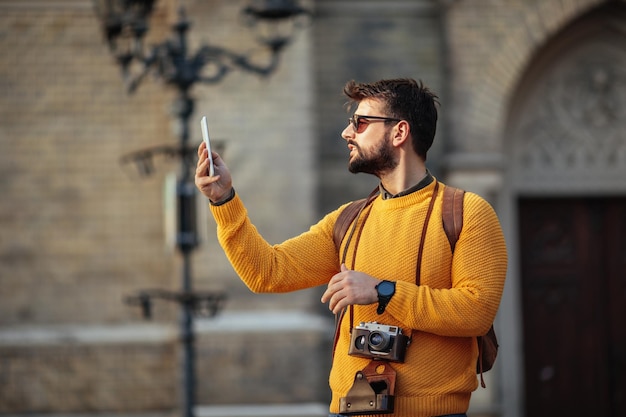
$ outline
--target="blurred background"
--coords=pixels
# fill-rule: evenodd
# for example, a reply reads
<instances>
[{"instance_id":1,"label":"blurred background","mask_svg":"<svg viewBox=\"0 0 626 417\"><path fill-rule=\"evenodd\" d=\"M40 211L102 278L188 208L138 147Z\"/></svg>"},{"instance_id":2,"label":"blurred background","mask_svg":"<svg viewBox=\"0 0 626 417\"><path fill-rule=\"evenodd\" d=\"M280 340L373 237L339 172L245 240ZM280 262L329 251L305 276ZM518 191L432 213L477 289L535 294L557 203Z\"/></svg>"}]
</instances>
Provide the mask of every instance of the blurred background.
<instances>
[{"instance_id":1,"label":"blurred background","mask_svg":"<svg viewBox=\"0 0 626 417\"><path fill-rule=\"evenodd\" d=\"M375 184L371 178L348 174L346 146L340 135L348 117L341 92L346 81L401 77L419 78L440 96L440 123L428 166L441 181L481 194L497 209L507 238L510 261L506 288L495 326L501 346L496 367L485 376L487 386L473 395L470 416L626 416L626 2L613 0L354 0L276 1L160 0L154 1L0 0L0 415L223 416L326 416L333 316L319 301L320 288L283 295L254 295L242 285L218 246L206 201L191 188L189 175L201 137L200 118L207 115L211 137L232 170L236 187L258 229L272 244L297 235L341 203L365 196ZM131 6L125 20L111 21L107 6ZM143 52L132 41L141 37Z\"/></svg>"}]
</instances>

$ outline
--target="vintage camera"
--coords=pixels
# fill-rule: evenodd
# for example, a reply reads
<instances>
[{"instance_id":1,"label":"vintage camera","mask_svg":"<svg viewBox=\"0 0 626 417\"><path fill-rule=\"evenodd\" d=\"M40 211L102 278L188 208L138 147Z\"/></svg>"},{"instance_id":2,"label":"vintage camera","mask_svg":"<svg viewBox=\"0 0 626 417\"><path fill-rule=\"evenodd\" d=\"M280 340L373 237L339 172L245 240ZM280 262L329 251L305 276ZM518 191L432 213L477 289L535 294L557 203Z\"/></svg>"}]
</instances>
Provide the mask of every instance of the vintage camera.
<instances>
[{"instance_id":1,"label":"vintage camera","mask_svg":"<svg viewBox=\"0 0 626 417\"><path fill-rule=\"evenodd\" d=\"M349 355L360 357L377 359L396 362L403 362L409 339L406 335L402 334L402 330L396 326L392 326L373 322L360 323L360 324L353 329L349 351Z\"/></svg>"}]
</instances>

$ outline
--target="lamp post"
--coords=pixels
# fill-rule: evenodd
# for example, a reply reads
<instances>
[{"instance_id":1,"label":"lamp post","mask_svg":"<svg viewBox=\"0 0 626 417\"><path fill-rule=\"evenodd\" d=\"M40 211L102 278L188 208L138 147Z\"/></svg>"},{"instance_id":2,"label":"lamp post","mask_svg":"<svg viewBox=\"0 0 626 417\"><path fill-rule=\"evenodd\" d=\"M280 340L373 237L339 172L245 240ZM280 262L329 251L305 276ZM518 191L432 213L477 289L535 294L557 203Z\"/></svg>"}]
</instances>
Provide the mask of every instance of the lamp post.
<instances>
[{"instance_id":1,"label":"lamp post","mask_svg":"<svg viewBox=\"0 0 626 417\"><path fill-rule=\"evenodd\" d=\"M150 175L154 169L154 158L158 155L181 158L181 169L176 188L178 219L176 245L183 258L181 292L162 290L142 290L136 295L127 298L127 303L140 305L146 318L150 318L152 301L158 299L176 302L181 305L180 334L184 352L183 375L183 412L185 417L193 417L195 401L195 355L193 325L194 314L202 312L214 317L222 306L225 296L217 293L201 293L192 290L191 255L198 244L195 207L196 190L193 181L193 170L196 158L196 147L189 145L189 122L194 110L195 101L189 92L195 84L217 84L233 70L240 70L262 76L270 76L278 67L280 54L289 43L294 33L311 14L301 6L297 0L251 0L241 11L244 23L256 32L260 47L267 51L269 58L265 63L256 63L250 55L236 52L214 45L203 45L192 55L187 49L187 35L191 26L181 5L178 10L178 20L172 25L170 38L150 47L144 46L144 39L149 30L149 19L155 7L156 0L93 0L94 8L110 51L120 69L128 93L134 93L149 73L178 92L172 108L181 126L178 145L163 145L137 151L122 157L122 163L134 162L142 175Z\"/></svg>"}]
</instances>

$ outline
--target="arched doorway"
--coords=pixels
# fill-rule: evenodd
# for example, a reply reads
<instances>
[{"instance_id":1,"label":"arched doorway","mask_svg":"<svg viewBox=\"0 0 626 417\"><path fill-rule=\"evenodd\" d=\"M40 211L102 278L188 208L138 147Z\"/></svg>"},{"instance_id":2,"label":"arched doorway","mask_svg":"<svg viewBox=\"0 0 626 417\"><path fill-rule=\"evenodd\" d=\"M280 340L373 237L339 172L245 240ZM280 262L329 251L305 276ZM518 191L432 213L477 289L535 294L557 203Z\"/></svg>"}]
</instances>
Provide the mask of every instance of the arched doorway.
<instances>
[{"instance_id":1,"label":"arched doorway","mask_svg":"<svg viewBox=\"0 0 626 417\"><path fill-rule=\"evenodd\" d=\"M524 408L526 416L560 415L616 417L626 415L626 227L626 5L612 3L595 10L572 23L546 44L533 60L517 87L507 123L507 137L510 165L507 174L513 209L517 214L516 286L521 293Z\"/></svg>"}]
</instances>

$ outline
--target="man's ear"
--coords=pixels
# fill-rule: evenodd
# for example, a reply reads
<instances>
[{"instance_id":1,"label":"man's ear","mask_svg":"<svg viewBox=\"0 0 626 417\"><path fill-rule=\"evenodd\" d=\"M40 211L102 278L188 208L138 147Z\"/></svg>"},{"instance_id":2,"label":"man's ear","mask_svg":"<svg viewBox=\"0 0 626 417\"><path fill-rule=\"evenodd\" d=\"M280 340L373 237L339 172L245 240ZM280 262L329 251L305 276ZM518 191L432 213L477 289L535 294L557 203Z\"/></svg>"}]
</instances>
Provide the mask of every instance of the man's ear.
<instances>
[{"instance_id":1,"label":"man's ear","mask_svg":"<svg viewBox=\"0 0 626 417\"><path fill-rule=\"evenodd\" d=\"M399 122L394 126L393 145L396 146L401 146L409 140L410 136L410 127L407 121L403 120Z\"/></svg>"}]
</instances>

